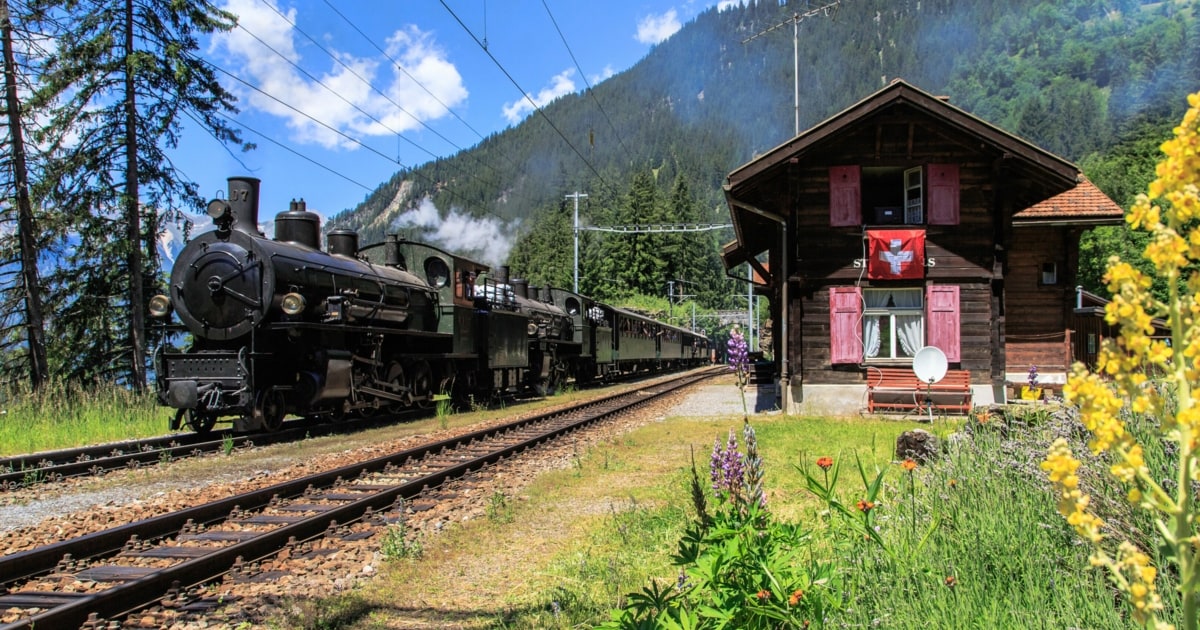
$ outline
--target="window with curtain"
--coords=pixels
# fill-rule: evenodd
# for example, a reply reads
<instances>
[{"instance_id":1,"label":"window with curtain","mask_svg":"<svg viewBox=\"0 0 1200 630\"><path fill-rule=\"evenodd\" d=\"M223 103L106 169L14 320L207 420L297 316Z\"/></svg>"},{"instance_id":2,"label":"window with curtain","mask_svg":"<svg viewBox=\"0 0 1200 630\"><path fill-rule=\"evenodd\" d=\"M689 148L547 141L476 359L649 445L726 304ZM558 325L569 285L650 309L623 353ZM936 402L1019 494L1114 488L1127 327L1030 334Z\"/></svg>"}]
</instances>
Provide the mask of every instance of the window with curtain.
<instances>
[{"instance_id":1,"label":"window with curtain","mask_svg":"<svg viewBox=\"0 0 1200 630\"><path fill-rule=\"evenodd\" d=\"M864 358L868 361L881 361L903 359L911 359L924 344L924 317L923 288L889 288L885 289L864 289L862 293L864 302L863 323Z\"/></svg>"}]
</instances>

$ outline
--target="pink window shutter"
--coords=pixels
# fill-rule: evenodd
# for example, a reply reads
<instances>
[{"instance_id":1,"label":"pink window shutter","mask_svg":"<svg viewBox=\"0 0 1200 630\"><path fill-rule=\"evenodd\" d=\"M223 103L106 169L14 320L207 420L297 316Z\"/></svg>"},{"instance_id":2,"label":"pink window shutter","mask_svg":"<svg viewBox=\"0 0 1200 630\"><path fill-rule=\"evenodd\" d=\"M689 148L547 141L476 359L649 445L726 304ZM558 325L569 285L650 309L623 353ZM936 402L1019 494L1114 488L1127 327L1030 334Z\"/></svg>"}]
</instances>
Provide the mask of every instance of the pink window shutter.
<instances>
[{"instance_id":1,"label":"pink window shutter","mask_svg":"<svg viewBox=\"0 0 1200 630\"><path fill-rule=\"evenodd\" d=\"M960 291L959 285L931 285L926 288L927 343L942 350L950 363L961 362Z\"/></svg>"},{"instance_id":2,"label":"pink window shutter","mask_svg":"<svg viewBox=\"0 0 1200 630\"><path fill-rule=\"evenodd\" d=\"M928 196L928 224L933 225L958 225L960 221L960 192L959 169L958 164L931 164L927 166Z\"/></svg>"},{"instance_id":3,"label":"pink window shutter","mask_svg":"<svg viewBox=\"0 0 1200 630\"><path fill-rule=\"evenodd\" d=\"M862 308L861 291L858 287L829 287L830 303L830 324L831 364L857 364L862 362L863 345L861 331Z\"/></svg>"},{"instance_id":4,"label":"pink window shutter","mask_svg":"<svg viewBox=\"0 0 1200 630\"><path fill-rule=\"evenodd\" d=\"M857 164L848 166L837 166L829 168L830 186L830 225L835 227L854 226L862 226L861 189L861 168Z\"/></svg>"}]
</instances>

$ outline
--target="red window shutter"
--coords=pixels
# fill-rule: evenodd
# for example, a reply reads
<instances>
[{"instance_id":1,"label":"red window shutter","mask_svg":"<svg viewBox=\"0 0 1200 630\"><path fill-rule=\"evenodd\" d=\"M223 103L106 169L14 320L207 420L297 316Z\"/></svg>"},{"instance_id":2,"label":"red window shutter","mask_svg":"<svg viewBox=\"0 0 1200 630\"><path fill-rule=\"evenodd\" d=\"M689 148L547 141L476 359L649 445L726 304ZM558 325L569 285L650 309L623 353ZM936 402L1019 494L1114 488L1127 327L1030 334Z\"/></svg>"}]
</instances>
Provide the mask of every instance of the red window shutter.
<instances>
[{"instance_id":1,"label":"red window shutter","mask_svg":"<svg viewBox=\"0 0 1200 630\"><path fill-rule=\"evenodd\" d=\"M928 196L928 224L935 225L956 225L960 223L960 193L959 168L957 164L931 164L927 166Z\"/></svg>"},{"instance_id":2,"label":"red window shutter","mask_svg":"<svg viewBox=\"0 0 1200 630\"><path fill-rule=\"evenodd\" d=\"M831 364L857 364L862 362L863 347L861 329L862 309L861 290L857 287L829 287L830 309L830 322Z\"/></svg>"},{"instance_id":3,"label":"red window shutter","mask_svg":"<svg viewBox=\"0 0 1200 630\"><path fill-rule=\"evenodd\" d=\"M942 350L950 363L961 361L961 349L959 285L931 285L926 288L926 317L927 343Z\"/></svg>"},{"instance_id":4,"label":"red window shutter","mask_svg":"<svg viewBox=\"0 0 1200 630\"><path fill-rule=\"evenodd\" d=\"M844 226L862 226L861 191L861 168L857 165L837 166L829 168L830 186L830 225L835 227Z\"/></svg>"}]
</instances>

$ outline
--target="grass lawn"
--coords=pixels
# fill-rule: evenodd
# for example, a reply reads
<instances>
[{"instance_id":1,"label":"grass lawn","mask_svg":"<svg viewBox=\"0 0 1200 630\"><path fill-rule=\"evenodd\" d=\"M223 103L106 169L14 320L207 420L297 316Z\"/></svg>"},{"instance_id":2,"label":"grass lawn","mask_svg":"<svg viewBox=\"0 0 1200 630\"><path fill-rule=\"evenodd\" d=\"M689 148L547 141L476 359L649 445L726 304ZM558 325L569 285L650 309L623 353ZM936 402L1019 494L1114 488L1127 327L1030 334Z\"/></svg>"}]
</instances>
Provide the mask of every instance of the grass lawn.
<instances>
[{"instance_id":1,"label":"grass lawn","mask_svg":"<svg viewBox=\"0 0 1200 630\"><path fill-rule=\"evenodd\" d=\"M815 534L808 553L836 563L840 607L823 620L826 627L1030 628L1035 627L1129 628L1128 605L1113 596L1102 574L1088 567L1088 551L1056 512L1037 465L1052 434L1059 430L1049 413L1028 420L993 418L990 425L972 422L971 438L949 438L964 422L926 424L867 418L801 418L776 415L751 417L765 466L768 508L775 521L796 523ZM494 497L488 517L460 524L421 542L422 555L387 560L378 580L358 593L322 601L298 602L298 617L278 620L279 628L299 624L313 628L588 628L608 620L611 610L652 581L673 586L681 570L671 562L681 536L695 516L688 485L693 457L705 486L714 439L724 444L730 430L742 430L739 417L670 417L589 449L571 468L544 474L520 497ZM842 472L837 488L843 504L852 505L865 491L858 463L869 480L883 472L874 521L886 546L861 543L825 502L807 490L802 468L819 475L814 461L823 455L837 459ZM892 457L896 436L911 428L923 428L954 444L940 460L908 473Z\"/></svg>"}]
</instances>

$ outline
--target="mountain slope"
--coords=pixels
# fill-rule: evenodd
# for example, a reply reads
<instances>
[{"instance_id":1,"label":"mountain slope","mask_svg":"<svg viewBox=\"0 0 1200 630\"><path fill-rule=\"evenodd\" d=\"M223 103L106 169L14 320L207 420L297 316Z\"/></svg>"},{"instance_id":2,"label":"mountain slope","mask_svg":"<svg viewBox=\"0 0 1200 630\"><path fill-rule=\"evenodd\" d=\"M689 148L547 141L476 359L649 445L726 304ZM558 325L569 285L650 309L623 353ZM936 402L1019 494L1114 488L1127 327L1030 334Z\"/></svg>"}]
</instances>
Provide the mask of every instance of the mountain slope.
<instances>
[{"instance_id":1,"label":"mountain slope","mask_svg":"<svg viewBox=\"0 0 1200 630\"><path fill-rule=\"evenodd\" d=\"M794 134L794 88L798 83L800 128L807 128L900 77L930 92L948 95L954 104L1073 161L1106 148L1133 122L1178 120L1186 93L1200 87L1200 29L1197 25L1197 0L1156 2L1079 0L1056 2L1022 0L982 3L959 0L844 0L833 14L812 16L800 21L798 47L793 50L790 19L810 4L758 2L724 11L706 10L632 68L595 86L592 93L565 96L517 125L451 157L395 174L356 208L334 217L331 226L360 230L365 243L397 229L422 239L440 222L428 213L493 235L490 253L459 242L447 246L463 253L478 252L488 262L502 262L513 242L574 191L589 192L588 209L620 202L636 172L651 171L663 189L684 173L699 203L716 220L724 219L720 184L728 172ZM793 83L793 55L799 57L799 78Z\"/></svg>"}]
</instances>

